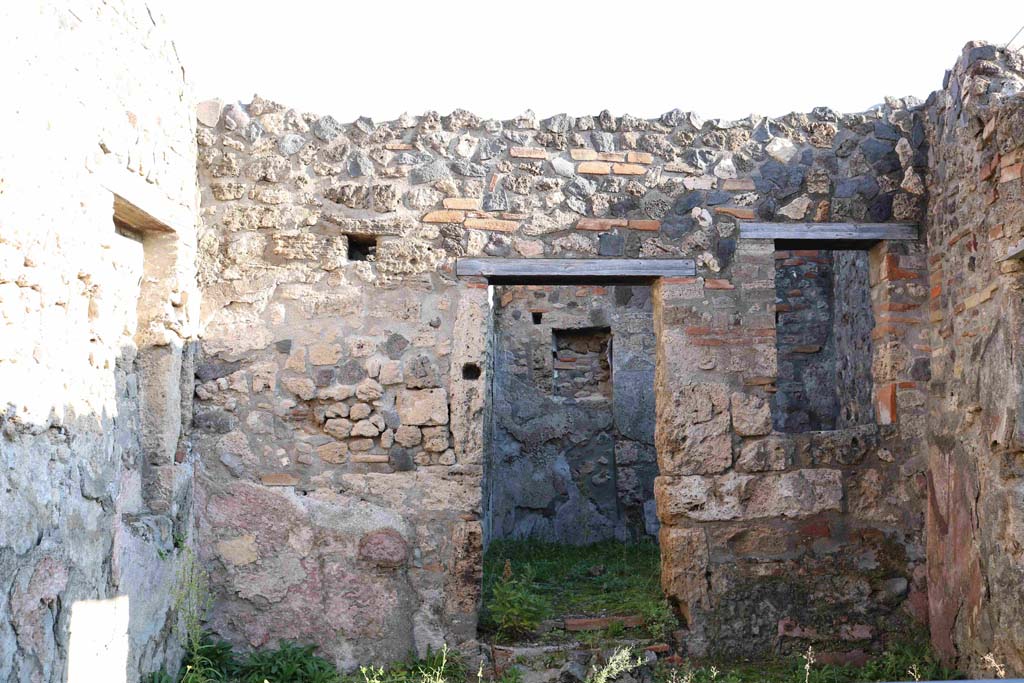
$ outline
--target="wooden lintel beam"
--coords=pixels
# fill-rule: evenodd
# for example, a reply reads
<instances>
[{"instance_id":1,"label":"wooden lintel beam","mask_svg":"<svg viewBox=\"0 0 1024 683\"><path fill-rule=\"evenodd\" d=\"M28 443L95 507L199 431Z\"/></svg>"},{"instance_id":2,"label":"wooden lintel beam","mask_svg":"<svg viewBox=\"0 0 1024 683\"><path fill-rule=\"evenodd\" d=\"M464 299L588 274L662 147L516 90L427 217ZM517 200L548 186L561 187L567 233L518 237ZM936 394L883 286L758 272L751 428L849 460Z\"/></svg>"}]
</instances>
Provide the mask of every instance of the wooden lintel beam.
<instances>
[{"instance_id":1,"label":"wooden lintel beam","mask_svg":"<svg viewBox=\"0 0 1024 683\"><path fill-rule=\"evenodd\" d=\"M125 169L108 165L98 171L100 184L113 194L114 219L134 229L145 232L182 232L191 229L195 223L195 218L185 207L170 201L158 187L148 182L143 178Z\"/></svg>"},{"instance_id":2,"label":"wooden lintel beam","mask_svg":"<svg viewBox=\"0 0 1024 683\"><path fill-rule=\"evenodd\" d=\"M739 238L745 239L802 240L820 242L876 242L882 240L914 241L918 239L918 225L906 223L861 223L845 222L823 223L785 223L741 222Z\"/></svg>"},{"instance_id":3,"label":"wooden lintel beam","mask_svg":"<svg viewBox=\"0 0 1024 683\"><path fill-rule=\"evenodd\" d=\"M649 282L662 277L690 277L696 274L695 262L691 259L637 259L615 258L578 259L556 258L460 258L456 264L456 274L461 277L473 276L486 278L494 284L523 283L569 284L574 283L602 283L609 284L639 282Z\"/></svg>"}]
</instances>

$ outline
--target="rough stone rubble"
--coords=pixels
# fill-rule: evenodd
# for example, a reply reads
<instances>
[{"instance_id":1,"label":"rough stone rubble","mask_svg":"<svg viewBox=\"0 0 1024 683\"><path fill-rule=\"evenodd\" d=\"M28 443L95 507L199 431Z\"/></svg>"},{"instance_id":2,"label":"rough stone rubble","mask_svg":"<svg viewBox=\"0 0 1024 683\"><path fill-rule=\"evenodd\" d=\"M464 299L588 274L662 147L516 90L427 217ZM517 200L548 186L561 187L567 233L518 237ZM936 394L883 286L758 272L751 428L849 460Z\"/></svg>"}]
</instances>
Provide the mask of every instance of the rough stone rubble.
<instances>
[{"instance_id":1,"label":"rough stone rubble","mask_svg":"<svg viewBox=\"0 0 1024 683\"><path fill-rule=\"evenodd\" d=\"M75 668L88 600L111 610L110 643L125 650L128 678L178 660L172 599L177 566L194 551L212 575L214 631L246 649L290 638L315 644L344 669L448 643L473 648L483 546L492 528L499 433L516 427L495 412L508 356L500 354L503 312L531 307L491 294L485 281L454 277L453 262L462 256L694 258L697 276L658 280L649 293L654 343L640 342L635 371L654 383L652 416L622 420L630 442L637 483L614 495L634 501L633 529L659 527L664 588L686 627L681 644L691 655L717 651L753 655L814 645L844 658L916 623L928 623L940 654L975 673L989 651L1012 672L1023 673L1020 464L1022 449L1021 260L999 260L1023 238L1024 103L1021 55L973 42L929 101L892 100L859 115L828 111L728 122L675 111L653 120L611 115L487 121L465 111L344 124L255 97L249 104L191 103L174 53L148 16L116 3L97 3L90 15L51 9L30 17L42 34L73 41L81 62L109 65L111 89L81 82L40 43L23 47L33 78L54 78L80 91L83 112L62 112L38 149L14 145L0 157L0 401L6 408L0 423L0 679L61 680ZM921 222L921 242L880 242L860 257L776 248L770 241L737 239L739 220ZM111 220L110 169L139 181L192 218L163 232ZM582 382L573 400L602 400L602 345L567 340L544 361ZM802 404L792 355L836 383L835 393ZM17 168L42 152L62 192ZM613 321L591 320L585 327L610 328L612 353L629 338ZM515 438L556 450L562 431ZM800 345L793 336L812 329L821 339Z\"/></svg>"}]
</instances>

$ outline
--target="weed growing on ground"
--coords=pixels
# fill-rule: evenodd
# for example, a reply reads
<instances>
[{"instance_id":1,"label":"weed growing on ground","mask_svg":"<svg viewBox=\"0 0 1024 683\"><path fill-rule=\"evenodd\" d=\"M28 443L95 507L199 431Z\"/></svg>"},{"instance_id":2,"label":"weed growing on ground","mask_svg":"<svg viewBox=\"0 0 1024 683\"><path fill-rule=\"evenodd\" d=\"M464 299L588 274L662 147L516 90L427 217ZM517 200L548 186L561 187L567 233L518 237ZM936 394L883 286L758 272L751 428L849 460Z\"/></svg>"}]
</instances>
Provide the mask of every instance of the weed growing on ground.
<instances>
[{"instance_id":1,"label":"weed growing on ground","mask_svg":"<svg viewBox=\"0 0 1024 683\"><path fill-rule=\"evenodd\" d=\"M821 658L811 650L796 656L726 665L720 663L721 669L710 663L703 666L672 667L660 662L655 671L655 682L660 683L866 683L886 681L923 680L956 680L964 677L959 672L942 667L924 639L911 642L891 644L885 651L873 657L862 667L819 663Z\"/></svg>"},{"instance_id":2,"label":"weed growing on ground","mask_svg":"<svg viewBox=\"0 0 1024 683\"><path fill-rule=\"evenodd\" d=\"M463 683L471 672L458 655L445 646L439 651L429 651L424 659L409 658L404 661L393 664L386 668L378 666L361 667L358 673L341 677L338 683ZM486 683L481 669L477 674L479 683Z\"/></svg>"},{"instance_id":3,"label":"weed growing on ground","mask_svg":"<svg viewBox=\"0 0 1024 683\"><path fill-rule=\"evenodd\" d=\"M587 678L587 683L607 683L614 680L624 673L628 672L642 665L643 659L634 656L631 648L624 647L617 650L609 659L606 665L594 669Z\"/></svg>"},{"instance_id":4,"label":"weed growing on ground","mask_svg":"<svg viewBox=\"0 0 1024 683\"><path fill-rule=\"evenodd\" d=\"M274 683L339 683L340 677L332 663L314 654L315 645L300 646L293 643L281 642L276 650L257 651L242 659L233 667L236 673L232 678L240 683L263 683L267 681Z\"/></svg>"},{"instance_id":5,"label":"weed growing on ground","mask_svg":"<svg viewBox=\"0 0 1024 683\"><path fill-rule=\"evenodd\" d=\"M533 592L534 577L532 568L527 566L523 572L518 576L512 571L511 560L507 560L501 578L492 585L489 612L497 629L498 636L502 638L511 638L533 631L547 615L548 611L544 600Z\"/></svg>"},{"instance_id":6,"label":"weed growing on ground","mask_svg":"<svg viewBox=\"0 0 1024 683\"><path fill-rule=\"evenodd\" d=\"M996 678L1001 679L1006 677L1006 672L1005 668L1001 663L997 661L993 653L989 652L983 657L982 662L985 668L994 672Z\"/></svg>"},{"instance_id":7,"label":"weed growing on ground","mask_svg":"<svg viewBox=\"0 0 1024 683\"><path fill-rule=\"evenodd\" d=\"M618 615L640 614L646 620L642 635L663 639L672 630L678 627L676 619L663 595L660 585L660 553L657 545L651 542L628 544L610 541L584 546L573 546L528 540L510 541L493 541L484 558L482 628L504 640L532 629L545 618L563 616ZM517 632L503 627L503 619L519 620Z\"/></svg>"}]
</instances>

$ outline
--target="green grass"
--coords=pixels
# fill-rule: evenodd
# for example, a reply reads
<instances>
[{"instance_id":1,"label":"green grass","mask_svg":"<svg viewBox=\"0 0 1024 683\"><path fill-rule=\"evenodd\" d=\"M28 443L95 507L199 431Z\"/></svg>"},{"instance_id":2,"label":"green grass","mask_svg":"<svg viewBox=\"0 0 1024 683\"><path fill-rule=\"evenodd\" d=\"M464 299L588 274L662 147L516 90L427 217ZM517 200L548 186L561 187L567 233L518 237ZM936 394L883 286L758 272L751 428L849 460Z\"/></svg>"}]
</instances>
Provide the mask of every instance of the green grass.
<instances>
[{"instance_id":1,"label":"green grass","mask_svg":"<svg viewBox=\"0 0 1024 683\"><path fill-rule=\"evenodd\" d=\"M187 653L177 679L160 670L143 677L145 683L463 683L469 679L481 683L490 683L491 679L482 677L478 679L475 672L470 672L457 654L445 648L419 659L410 655L406 660L385 667L363 666L360 671L345 675L340 674L331 662L315 654L315 647L282 641L276 649L265 649L242 655L234 652L228 643L204 637L196 651ZM514 683L513 677L505 677L493 683Z\"/></svg>"},{"instance_id":2,"label":"green grass","mask_svg":"<svg viewBox=\"0 0 1024 683\"><path fill-rule=\"evenodd\" d=\"M484 557L482 628L504 639L530 631L540 620L565 616L643 615L648 622L640 634L656 638L665 637L665 629L675 628L675 620L660 588L660 553L655 543L626 544L609 541L582 547L532 541L494 541ZM605 635L614 638L625 634L620 626Z\"/></svg>"},{"instance_id":3,"label":"green grass","mask_svg":"<svg viewBox=\"0 0 1024 683\"><path fill-rule=\"evenodd\" d=\"M365 666L358 672L341 678L339 683L463 683L471 673L457 654L445 648L435 652L429 652L425 658L419 659L411 656L402 662L394 663L387 667Z\"/></svg>"},{"instance_id":4,"label":"green grass","mask_svg":"<svg viewBox=\"0 0 1024 683\"><path fill-rule=\"evenodd\" d=\"M881 653L874 656L862 667L832 665L813 662L808 666L804 655L753 662L711 662L689 663L676 668L659 662L655 672L655 683L862 683L888 681L958 680L963 678L962 673L941 666L923 635L912 641L891 644Z\"/></svg>"}]
</instances>

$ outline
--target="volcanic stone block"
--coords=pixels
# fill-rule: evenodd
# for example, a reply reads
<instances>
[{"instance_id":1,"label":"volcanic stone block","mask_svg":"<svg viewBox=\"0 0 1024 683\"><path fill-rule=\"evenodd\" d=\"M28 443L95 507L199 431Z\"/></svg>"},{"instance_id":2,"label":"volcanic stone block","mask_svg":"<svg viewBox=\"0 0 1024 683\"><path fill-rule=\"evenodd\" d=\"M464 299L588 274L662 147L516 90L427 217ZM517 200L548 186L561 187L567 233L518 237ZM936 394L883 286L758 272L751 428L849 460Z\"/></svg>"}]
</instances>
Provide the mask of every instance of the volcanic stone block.
<instances>
[{"instance_id":1,"label":"volcanic stone block","mask_svg":"<svg viewBox=\"0 0 1024 683\"><path fill-rule=\"evenodd\" d=\"M702 521L744 520L772 517L800 518L826 511L840 511L843 497L842 478L840 470L824 469L804 469L780 474L754 475L731 473L719 476L658 477L654 486L661 521L677 522L683 519Z\"/></svg>"},{"instance_id":2,"label":"volcanic stone block","mask_svg":"<svg viewBox=\"0 0 1024 683\"><path fill-rule=\"evenodd\" d=\"M397 410L402 423L406 425L442 425L448 423L447 391L443 389L407 390L400 391L397 400Z\"/></svg>"},{"instance_id":3,"label":"volcanic stone block","mask_svg":"<svg viewBox=\"0 0 1024 683\"><path fill-rule=\"evenodd\" d=\"M772 428L770 404L759 396L738 392L734 392L731 397L732 424L736 433L742 436L754 436L770 434Z\"/></svg>"},{"instance_id":4,"label":"volcanic stone block","mask_svg":"<svg viewBox=\"0 0 1024 683\"><path fill-rule=\"evenodd\" d=\"M666 474L713 474L723 472L732 465L732 436L729 429L729 414L723 413L706 422L692 424L685 428L685 435L679 441L679 445L672 448L659 448L659 469Z\"/></svg>"},{"instance_id":5,"label":"volcanic stone block","mask_svg":"<svg viewBox=\"0 0 1024 683\"><path fill-rule=\"evenodd\" d=\"M685 620L690 623L692 608L699 605L706 607L708 602L708 545L704 529L682 527L662 527L659 534L661 557L662 587L666 595L679 604Z\"/></svg>"},{"instance_id":6,"label":"volcanic stone block","mask_svg":"<svg viewBox=\"0 0 1024 683\"><path fill-rule=\"evenodd\" d=\"M793 445L791 441L784 437L769 436L765 438L746 441L742 446L735 465L737 470L747 472L777 471L786 469L792 458Z\"/></svg>"}]
</instances>

